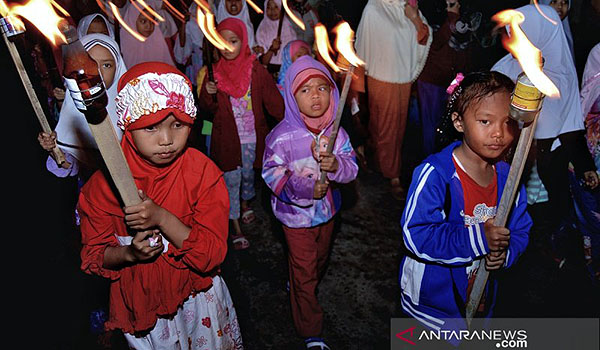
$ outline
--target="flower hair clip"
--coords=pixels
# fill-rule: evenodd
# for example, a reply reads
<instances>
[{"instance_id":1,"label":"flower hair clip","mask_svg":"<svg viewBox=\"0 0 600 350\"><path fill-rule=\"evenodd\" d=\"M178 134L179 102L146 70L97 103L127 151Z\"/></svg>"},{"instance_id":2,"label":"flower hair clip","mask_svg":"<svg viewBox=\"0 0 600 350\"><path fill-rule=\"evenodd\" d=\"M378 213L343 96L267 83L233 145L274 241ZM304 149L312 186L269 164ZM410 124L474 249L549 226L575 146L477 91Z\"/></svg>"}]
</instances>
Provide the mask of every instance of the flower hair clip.
<instances>
[{"instance_id":1,"label":"flower hair clip","mask_svg":"<svg viewBox=\"0 0 600 350\"><path fill-rule=\"evenodd\" d=\"M458 73L454 79L448 87L446 91L449 95L453 94L456 89L460 84L464 78L464 76L462 73Z\"/></svg>"}]
</instances>

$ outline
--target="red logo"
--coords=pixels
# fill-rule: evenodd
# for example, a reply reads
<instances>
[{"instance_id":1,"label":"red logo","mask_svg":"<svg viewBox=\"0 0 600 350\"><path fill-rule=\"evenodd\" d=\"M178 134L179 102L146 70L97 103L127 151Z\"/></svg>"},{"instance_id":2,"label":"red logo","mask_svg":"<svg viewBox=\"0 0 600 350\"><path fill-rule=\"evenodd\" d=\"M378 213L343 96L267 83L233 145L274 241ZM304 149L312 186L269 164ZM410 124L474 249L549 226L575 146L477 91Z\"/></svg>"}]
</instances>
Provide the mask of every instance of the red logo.
<instances>
[{"instance_id":1,"label":"red logo","mask_svg":"<svg viewBox=\"0 0 600 350\"><path fill-rule=\"evenodd\" d=\"M413 332L416 327L417 326L414 326L410 328L396 334L396 337L412 345L416 345L416 343L409 339L403 337L402 335L406 333L410 332L410 336L412 339L413 335Z\"/></svg>"}]
</instances>

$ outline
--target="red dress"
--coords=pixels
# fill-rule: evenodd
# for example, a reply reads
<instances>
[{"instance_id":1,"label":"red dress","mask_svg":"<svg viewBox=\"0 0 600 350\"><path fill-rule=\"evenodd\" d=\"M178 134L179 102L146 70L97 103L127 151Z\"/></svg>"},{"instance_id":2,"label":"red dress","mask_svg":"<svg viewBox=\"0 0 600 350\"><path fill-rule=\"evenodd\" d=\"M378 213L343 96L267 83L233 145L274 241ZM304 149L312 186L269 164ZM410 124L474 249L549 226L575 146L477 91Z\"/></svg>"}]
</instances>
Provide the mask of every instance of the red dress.
<instances>
[{"instance_id":1,"label":"red dress","mask_svg":"<svg viewBox=\"0 0 600 350\"><path fill-rule=\"evenodd\" d=\"M149 166L129 148L123 147L138 188L142 189L159 205L178 217L181 221L192 229L182 248L178 250L173 244L166 244L166 252L153 262L138 264L118 270L103 269L103 260L105 249L110 246L114 247L126 244L131 238L127 231L122 208L102 173L96 172L82 189L78 205L81 218L82 246L82 271L111 279L110 298L110 315L106 325L107 329L120 329L128 333L147 330L153 327L158 317L167 317L174 314L186 298L195 292L204 291L211 287L212 277L219 273L219 266L225 258L227 247L229 201L226 187L221 172L213 162L196 149L188 149L171 165L162 169Z\"/></svg>"}]
</instances>

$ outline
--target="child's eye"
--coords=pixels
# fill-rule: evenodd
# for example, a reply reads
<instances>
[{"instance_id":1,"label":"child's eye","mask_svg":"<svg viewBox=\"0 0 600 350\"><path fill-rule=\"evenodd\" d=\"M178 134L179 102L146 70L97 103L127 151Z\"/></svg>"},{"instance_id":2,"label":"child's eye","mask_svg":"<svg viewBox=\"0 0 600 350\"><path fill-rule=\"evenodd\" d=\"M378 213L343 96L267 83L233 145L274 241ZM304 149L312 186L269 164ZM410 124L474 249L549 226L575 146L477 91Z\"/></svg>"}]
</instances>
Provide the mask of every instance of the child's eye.
<instances>
[{"instance_id":1,"label":"child's eye","mask_svg":"<svg viewBox=\"0 0 600 350\"><path fill-rule=\"evenodd\" d=\"M114 66L110 63L104 63L103 66L103 68L111 68Z\"/></svg>"},{"instance_id":2,"label":"child's eye","mask_svg":"<svg viewBox=\"0 0 600 350\"><path fill-rule=\"evenodd\" d=\"M156 127L154 126L147 126L149 127L145 127L144 130L149 131L155 131L156 129Z\"/></svg>"},{"instance_id":3,"label":"child's eye","mask_svg":"<svg viewBox=\"0 0 600 350\"><path fill-rule=\"evenodd\" d=\"M480 123L483 125L489 125L489 120L479 120L479 124Z\"/></svg>"},{"instance_id":4,"label":"child's eye","mask_svg":"<svg viewBox=\"0 0 600 350\"><path fill-rule=\"evenodd\" d=\"M184 125L180 122L176 122L173 124L173 128L180 128Z\"/></svg>"}]
</instances>

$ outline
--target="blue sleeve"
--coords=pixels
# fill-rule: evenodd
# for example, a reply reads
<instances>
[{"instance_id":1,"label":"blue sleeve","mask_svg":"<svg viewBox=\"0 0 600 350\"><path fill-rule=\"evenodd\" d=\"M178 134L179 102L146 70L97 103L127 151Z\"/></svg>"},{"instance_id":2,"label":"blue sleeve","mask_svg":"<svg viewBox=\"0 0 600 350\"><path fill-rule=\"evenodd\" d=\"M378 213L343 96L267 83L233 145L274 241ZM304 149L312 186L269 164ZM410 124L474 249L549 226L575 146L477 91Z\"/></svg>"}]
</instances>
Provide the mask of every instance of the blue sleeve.
<instances>
[{"instance_id":1,"label":"blue sleeve","mask_svg":"<svg viewBox=\"0 0 600 350\"><path fill-rule=\"evenodd\" d=\"M467 264L480 256L487 254L489 250L484 234L483 223L475 225L467 226L461 223L451 223L446 220L446 214L444 210L444 204L446 197L447 185L438 171L430 163L425 163L418 166L413 173L413 179L408 192L408 200L401 219L401 224L404 242L408 250L421 259L431 262L457 266Z\"/></svg>"},{"instance_id":2,"label":"blue sleeve","mask_svg":"<svg viewBox=\"0 0 600 350\"><path fill-rule=\"evenodd\" d=\"M525 188L522 184L515 201L515 205L509 218L508 227L510 231L510 240L506 258L505 267L507 268L513 265L519 257L525 250L529 241L529 234L532 224L532 220L527 211L527 196Z\"/></svg>"}]
</instances>

